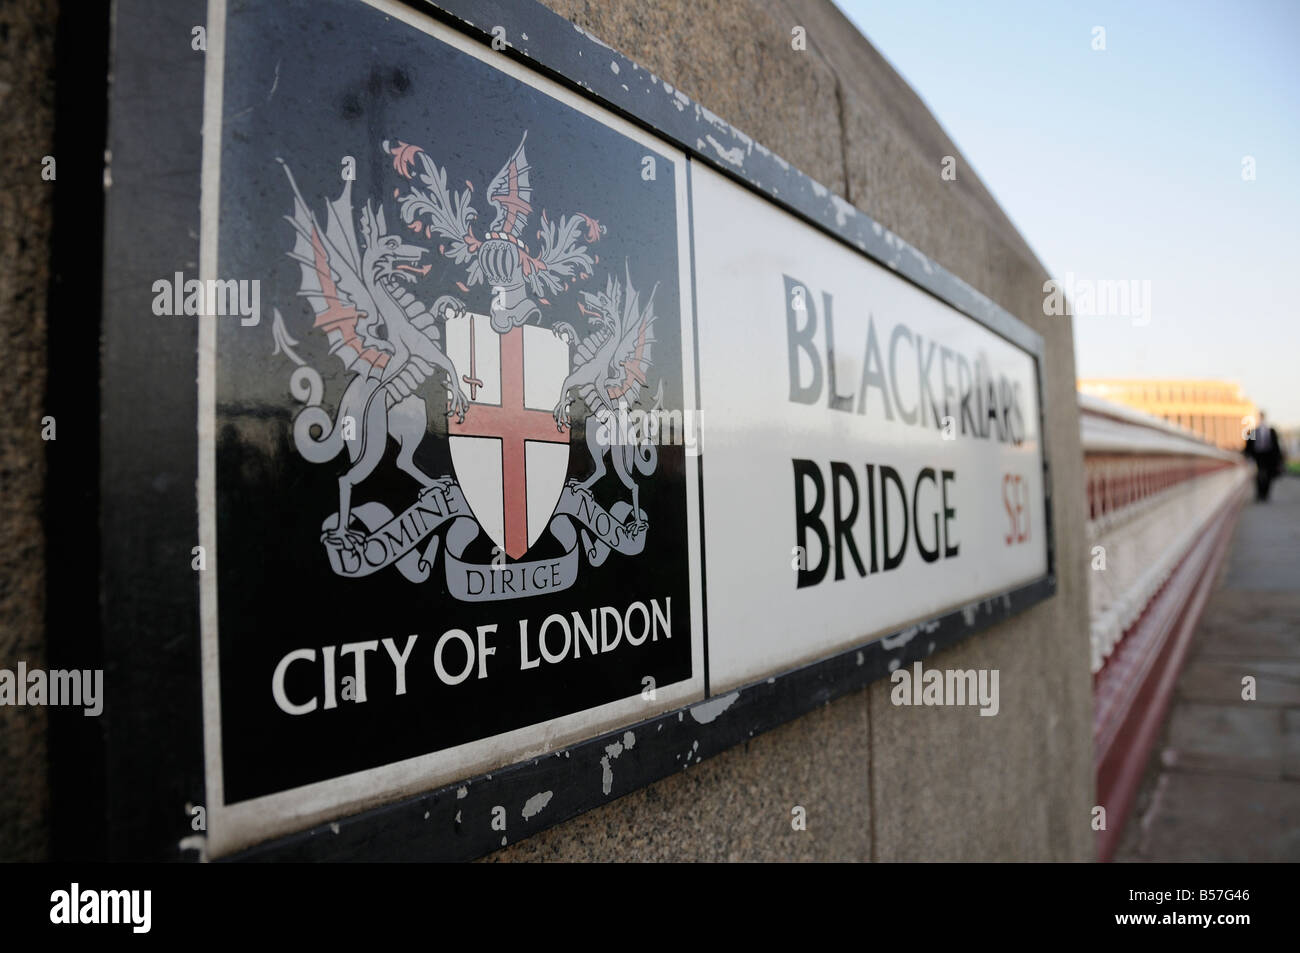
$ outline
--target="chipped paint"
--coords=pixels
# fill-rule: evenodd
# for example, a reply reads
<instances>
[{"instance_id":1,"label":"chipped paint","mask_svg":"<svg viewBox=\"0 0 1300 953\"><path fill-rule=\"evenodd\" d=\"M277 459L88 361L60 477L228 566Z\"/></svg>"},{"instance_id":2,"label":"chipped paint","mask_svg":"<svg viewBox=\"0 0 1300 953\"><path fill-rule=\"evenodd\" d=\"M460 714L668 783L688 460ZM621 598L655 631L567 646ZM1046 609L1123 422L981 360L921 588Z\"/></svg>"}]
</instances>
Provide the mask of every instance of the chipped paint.
<instances>
[{"instance_id":1,"label":"chipped paint","mask_svg":"<svg viewBox=\"0 0 1300 953\"><path fill-rule=\"evenodd\" d=\"M849 218L857 215L857 209L851 204L838 195L832 194L831 199L835 212L837 225L842 228L846 226Z\"/></svg>"},{"instance_id":2,"label":"chipped paint","mask_svg":"<svg viewBox=\"0 0 1300 953\"><path fill-rule=\"evenodd\" d=\"M899 632L893 636L884 636L881 641L882 645L886 650L890 650L900 648L904 646L919 633L919 626L913 626Z\"/></svg>"},{"instance_id":3,"label":"chipped paint","mask_svg":"<svg viewBox=\"0 0 1300 953\"><path fill-rule=\"evenodd\" d=\"M719 116L696 102L695 107L696 116L721 131L726 132L730 130L730 125Z\"/></svg>"},{"instance_id":4,"label":"chipped paint","mask_svg":"<svg viewBox=\"0 0 1300 953\"><path fill-rule=\"evenodd\" d=\"M915 625L901 631L894 636L887 636L881 639L882 646L887 650L901 648L919 634L931 634L939 628L939 622L936 621Z\"/></svg>"},{"instance_id":5,"label":"chipped paint","mask_svg":"<svg viewBox=\"0 0 1300 953\"><path fill-rule=\"evenodd\" d=\"M711 134L706 136L706 141L712 146L718 157L727 162L738 167L743 165L744 154L742 149L738 146L729 150L724 148Z\"/></svg>"},{"instance_id":6,"label":"chipped paint","mask_svg":"<svg viewBox=\"0 0 1300 953\"><path fill-rule=\"evenodd\" d=\"M207 862L207 839L205 835L201 834L194 834L181 839L178 844L179 850L183 851L190 850L194 850L198 852L198 859L201 864Z\"/></svg>"},{"instance_id":7,"label":"chipped paint","mask_svg":"<svg viewBox=\"0 0 1300 953\"><path fill-rule=\"evenodd\" d=\"M468 795L468 790L466 786L463 786L457 789L457 799L463 799Z\"/></svg>"},{"instance_id":8,"label":"chipped paint","mask_svg":"<svg viewBox=\"0 0 1300 953\"><path fill-rule=\"evenodd\" d=\"M739 691L735 691L730 694L718 697L692 707L690 711L693 718L699 724L709 724L734 704L739 697Z\"/></svg>"},{"instance_id":9,"label":"chipped paint","mask_svg":"<svg viewBox=\"0 0 1300 953\"><path fill-rule=\"evenodd\" d=\"M636 740L635 734L631 731L625 731L623 738L623 744L624 748L630 750L635 746Z\"/></svg>"},{"instance_id":10,"label":"chipped paint","mask_svg":"<svg viewBox=\"0 0 1300 953\"><path fill-rule=\"evenodd\" d=\"M593 34L587 31L577 24L572 24L575 31L591 42L604 49L608 50L612 53L616 52L607 44L602 41Z\"/></svg>"},{"instance_id":11,"label":"chipped paint","mask_svg":"<svg viewBox=\"0 0 1300 953\"><path fill-rule=\"evenodd\" d=\"M553 791L549 791L539 792L528 799L523 806L522 811L522 817L527 820L540 813L549 803L553 795Z\"/></svg>"},{"instance_id":12,"label":"chipped paint","mask_svg":"<svg viewBox=\"0 0 1300 953\"><path fill-rule=\"evenodd\" d=\"M624 751L624 744L620 742L615 742L605 747L605 756L600 759L602 770L602 789L604 794L609 795L612 789L613 775L611 763L619 757Z\"/></svg>"}]
</instances>

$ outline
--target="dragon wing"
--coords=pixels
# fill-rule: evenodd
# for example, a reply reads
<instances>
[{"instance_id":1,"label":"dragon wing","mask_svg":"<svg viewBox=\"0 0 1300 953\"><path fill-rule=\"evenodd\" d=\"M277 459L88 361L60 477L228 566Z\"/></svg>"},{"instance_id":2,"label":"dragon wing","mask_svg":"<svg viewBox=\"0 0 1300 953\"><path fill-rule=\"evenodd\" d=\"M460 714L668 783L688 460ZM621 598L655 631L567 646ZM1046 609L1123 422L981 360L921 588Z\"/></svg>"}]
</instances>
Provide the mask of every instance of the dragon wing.
<instances>
[{"instance_id":1,"label":"dragon wing","mask_svg":"<svg viewBox=\"0 0 1300 953\"><path fill-rule=\"evenodd\" d=\"M639 293L633 288L628 274L626 295L622 314L618 319L619 341L610 362L611 367L618 369L620 383L606 387L611 400L626 399L630 405L638 401L652 363L652 351L655 338L653 323L656 317L653 311L653 301L657 285L652 290L643 309L639 304Z\"/></svg>"},{"instance_id":2,"label":"dragon wing","mask_svg":"<svg viewBox=\"0 0 1300 953\"><path fill-rule=\"evenodd\" d=\"M519 238L527 224L528 216L532 211L531 167L526 160L524 145L527 134L526 130L519 145L503 167L489 183L486 194L488 202L498 211L489 230Z\"/></svg>"},{"instance_id":3,"label":"dragon wing","mask_svg":"<svg viewBox=\"0 0 1300 953\"><path fill-rule=\"evenodd\" d=\"M287 165L280 159L295 196L294 214L284 216L296 230L295 244L289 256L300 264L302 270L300 296L306 297L316 315L314 326L325 333L331 353L338 357L348 371L379 379L394 351L392 344L374 335L379 320L379 311L361 276L361 256L352 222L351 181L347 182L339 198L327 204L327 226L323 230L303 198Z\"/></svg>"}]
</instances>

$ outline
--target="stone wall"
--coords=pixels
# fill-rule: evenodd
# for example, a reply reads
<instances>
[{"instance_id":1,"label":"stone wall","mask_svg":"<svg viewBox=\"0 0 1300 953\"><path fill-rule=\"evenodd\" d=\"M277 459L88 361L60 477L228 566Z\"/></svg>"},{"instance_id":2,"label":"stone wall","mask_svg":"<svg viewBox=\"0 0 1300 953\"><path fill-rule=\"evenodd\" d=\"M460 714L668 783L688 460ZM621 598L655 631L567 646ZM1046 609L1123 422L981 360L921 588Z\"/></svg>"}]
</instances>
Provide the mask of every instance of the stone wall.
<instances>
[{"instance_id":1,"label":"stone wall","mask_svg":"<svg viewBox=\"0 0 1300 953\"><path fill-rule=\"evenodd\" d=\"M53 182L42 180L42 159L53 152L55 3L50 0L9 0L0 7L0 115L4 116L4 135L0 137L0 328L0 552L0 668L14 669L20 659L33 668L44 668L44 562L42 521L44 456L41 428L46 381L46 337ZM0 711L0 861L44 859L47 851L46 712L42 707L1 706Z\"/></svg>"}]
</instances>

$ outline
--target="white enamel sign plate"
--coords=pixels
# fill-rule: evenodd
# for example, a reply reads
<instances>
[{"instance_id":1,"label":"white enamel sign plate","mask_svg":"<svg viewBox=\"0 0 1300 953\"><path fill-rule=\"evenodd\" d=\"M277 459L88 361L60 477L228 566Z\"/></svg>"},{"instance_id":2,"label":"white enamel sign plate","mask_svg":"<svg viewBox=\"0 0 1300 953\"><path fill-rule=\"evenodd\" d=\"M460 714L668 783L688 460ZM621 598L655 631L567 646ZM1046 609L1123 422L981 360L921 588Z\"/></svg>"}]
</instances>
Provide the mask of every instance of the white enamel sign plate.
<instances>
[{"instance_id":1,"label":"white enamel sign plate","mask_svg":"<svg viewBox=\"0 0 1300 953\"><path fill-rule=\"evenodd\" d=\"M1047 572L1043 471L1034 358L945 303L696 162L691 164L703 443L710 689L720 692L1033 581ZM796 505L796 482L803 482L804 506ZM801 555L798 510L806 514ZM840 532L835 531L838 487Z\"/></svg>"}]
</instances>

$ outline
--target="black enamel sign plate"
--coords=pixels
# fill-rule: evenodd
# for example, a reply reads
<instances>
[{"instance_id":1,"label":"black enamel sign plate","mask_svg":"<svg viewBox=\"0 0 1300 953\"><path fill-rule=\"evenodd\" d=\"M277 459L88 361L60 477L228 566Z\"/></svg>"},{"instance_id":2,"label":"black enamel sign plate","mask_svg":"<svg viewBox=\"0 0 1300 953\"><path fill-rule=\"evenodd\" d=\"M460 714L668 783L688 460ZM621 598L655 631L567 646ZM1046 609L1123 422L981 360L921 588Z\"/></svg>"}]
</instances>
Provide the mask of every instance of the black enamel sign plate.
<instances>
[{"instance_id":1,"label":"black enamel sign plate","mask_svg":"<svg viewBox=\"0 0 1300 953\"><path fill-rule=\"evenodd\" d=\"M186 295L215 290L213 373L213 484L200 483L215 505L215 644L219 665L220 782L225 806L417 758L376 785L440 779L555 737L555 720L580 713L586 733L609 721L611 702L627 722L684 699L695 669L685 447L650 440L648 411L684 412L681 165L626 128L618 128L471 51L359 2L308 16L309 4L265 2L232 7L226 22L215 274L183 288ZM418 758L544 723L553 726L443 761Z\"/></svg>"}]
</instances>

